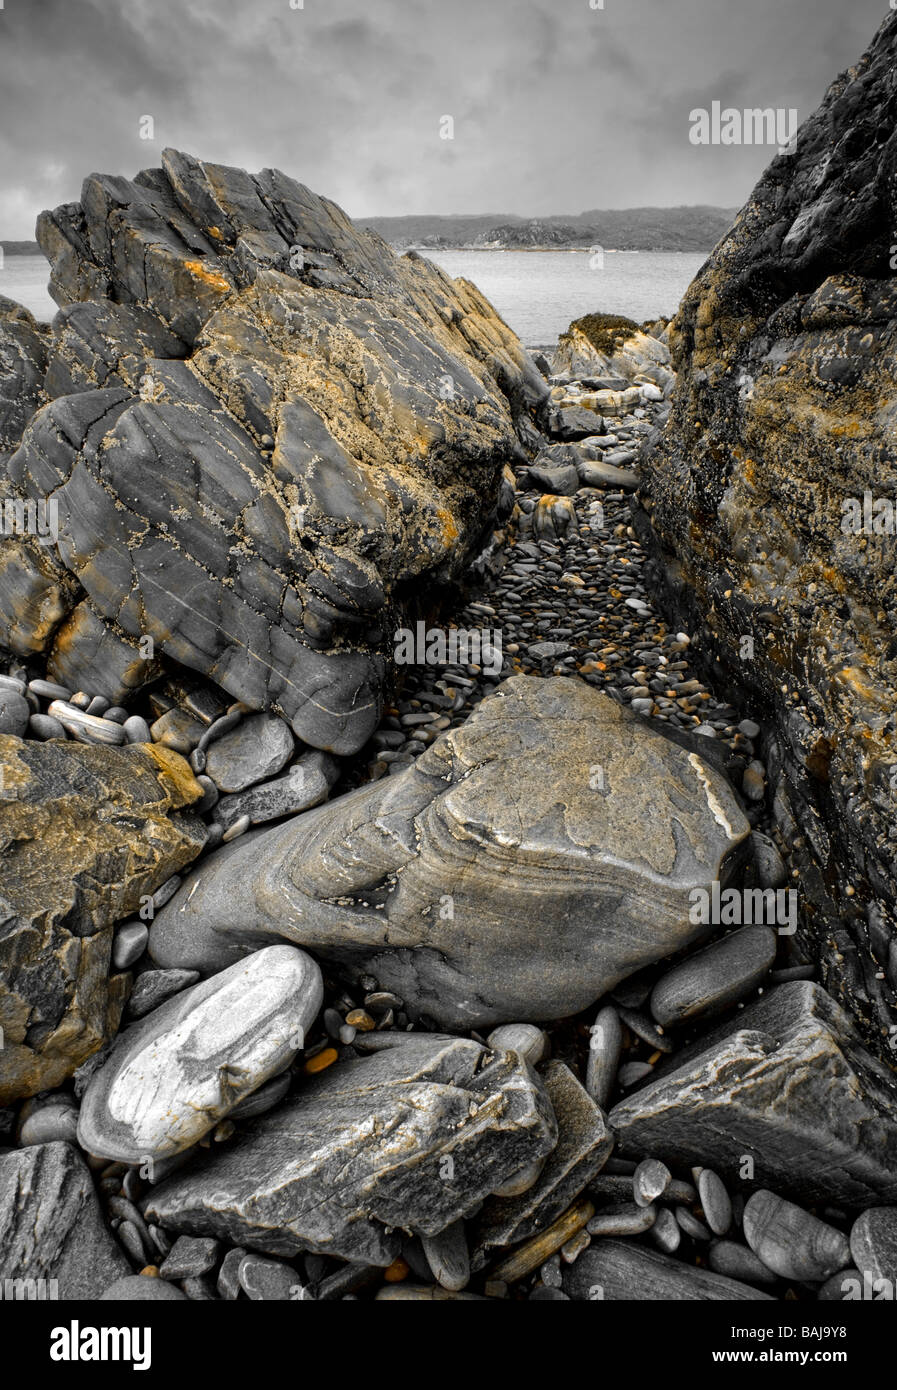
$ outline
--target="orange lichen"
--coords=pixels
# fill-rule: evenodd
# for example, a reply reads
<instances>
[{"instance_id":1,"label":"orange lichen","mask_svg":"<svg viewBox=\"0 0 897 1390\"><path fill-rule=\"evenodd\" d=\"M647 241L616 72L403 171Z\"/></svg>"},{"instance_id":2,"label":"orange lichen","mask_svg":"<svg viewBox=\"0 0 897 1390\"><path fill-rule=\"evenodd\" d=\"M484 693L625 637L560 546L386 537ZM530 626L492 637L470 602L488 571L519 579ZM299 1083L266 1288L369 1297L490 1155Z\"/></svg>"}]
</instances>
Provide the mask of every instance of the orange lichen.
<instances>
[{"instance_id":1,"label":"orange lichen","mask_svg":"<svg viewBox=\"0 0 897 1390\"><path fill-rule=\"evenodd\" d=\"M229 293L232 287L229 281L222 275L217 272L210 270L200 261L184 261L185 268L193 275L214 289L222 293Z\"/></svg>"}]
</instances>

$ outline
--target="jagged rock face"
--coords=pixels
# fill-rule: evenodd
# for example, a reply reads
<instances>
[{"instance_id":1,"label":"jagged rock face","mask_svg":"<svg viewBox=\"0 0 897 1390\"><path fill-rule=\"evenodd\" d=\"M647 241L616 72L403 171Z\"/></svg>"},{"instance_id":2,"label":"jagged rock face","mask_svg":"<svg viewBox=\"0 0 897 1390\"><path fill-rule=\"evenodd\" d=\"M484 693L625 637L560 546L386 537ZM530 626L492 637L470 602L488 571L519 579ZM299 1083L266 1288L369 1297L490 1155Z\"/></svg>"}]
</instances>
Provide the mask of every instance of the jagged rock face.
<instances>
[{"instance_id":1,"label":"jagged rock face","mask_svg":"<svg viewBox=\"0 0 897 1390\"><path fill-rule=\"evenodd\" d=\"M215 971L274 937L296 942L350 974L370 974L403 998L412 1013L427 1013L446 1027L466 1028L510 1020L544 1020L577 1013L635 970L687 946L707 930L690 922L690 892L731 874L750 828L727 782L702 758L669 741L615 702L573 678L513 677L477 707L464 725L441 736L405 772L361 788L270 830L250 834L208 857L153 920L149 950L160 965Z\"/></svg>"},{"instance_id":2,"label":"jagged rock face","mask_svg":"<svg viewBox=\"0 0 897 1390\"><path fill-rule=\"evenodd\" d=\"M832 1203L850 1208L897 1199L897 1076L864 1048L846 1013L816 983L794 982L777 987L666 1063L657 1078L620 1103L610 1112L609 1123L624 1153L639 1158L659 1154L682 1165L707 1164L745 1192L769 1185L807 1202Z\"/></svg>"},{"instance_id":3,"label":"jagged rock face","mask_svg":"<svg viewBox=\"0 0 897 1390\"><path fill-rule=\"evenodd\" d=\"M44 743L2 736L0 748L0 974L0 1104L58 1086L117 1029L127 994L129 975L109 975L113 924L142 906L140 900L197 857L206 841L205 825L185 808L202 798L202 790L184 759L158 744L116 748L52 741Z\"/></svg>"},{"instance_id":4,"label":"jagged rock face","mask_svg":"<svg viewBox=\"0 0 897 1390\"><path fill-rule=\"evenodd\" d=\"M669 333L678 382L670 423L642 464L641 539L656 546L657 571L678 621L705 637L717 660L716 676L764 706L779 735L767 754L780 826L795 852L805 910L802 943L822 960L826 983L880 1043L896 1020L891 1008L897 983L897 816L897 717L897 536L853 530L865 497L894 501L897 475L894 453L897 292L892 255L897 225L897 15L889 16L865 57L834 83L819 110L800 128L795 154L777 157L688 292Z\"/></svg>"},{"instance_id":5,"label":"jagged rock face","mask_svg":"<svg viewBox=\"0 0 897 1390\"><path fill-rule=\"evenodd\" d=\"M550 1101L537 1078L516 1052L491 1053L469 1039L419 1035L401 1037L370 1057L336 1065L310 1081L273 1112L253 1122L226 1147L200 1165L164 1180L148 1199L146 1213L170 1230L221 1236L247 1247L285 1256L309 1249L359 1262L388 1265L400 1250L399 1228L432 1237L467 1215L490 1193L553 1150L558 1131Z\"/></svg>"},{"instance_id":6,"label":"jagged rock face","mask_svg":"<svg viewBox=\"0 0 897 1390\"><path fill-rule=\"evenodd\" d=\"M632 321L620 316L593 314L574 321L560 337L552 362L552 372L556 374L568 373L575 377L619 378L626 385L637 377L653 381L663 389L673 381L673 373L669 370L670 353L665 343L644 332Z\"/></svg>"},{"instance_id":7,"label":"jagged rock face","mask_svg":"<svg viewBox=\"0 0 897 1390\"><path fill-rule=\"evenodd\" d=\"M274 170L254 176L166 150L161 167L127 179L93 175L84 184L81 201L41 215L37 235L52 265L51 291L62 306L48 348L46 391L52 399L33 417L15 454L0 459L5 485L21 496L56 499L59 536L55 547L16 540L0 571L0 641L18 653L46 653L50 673L67 685L118 698L150 675L139 639L151 636L156 652L207 675L249 706L282 712L306 743L342 754L360 748L379 719L386 633L408 593L458 575L489 526L504 461L520 451L514 423L541 406L548 388L515 337L471 284L453 280L417 256L398 258L377 235L358 231L340 209Z\"/></svg>"}]
</instances>

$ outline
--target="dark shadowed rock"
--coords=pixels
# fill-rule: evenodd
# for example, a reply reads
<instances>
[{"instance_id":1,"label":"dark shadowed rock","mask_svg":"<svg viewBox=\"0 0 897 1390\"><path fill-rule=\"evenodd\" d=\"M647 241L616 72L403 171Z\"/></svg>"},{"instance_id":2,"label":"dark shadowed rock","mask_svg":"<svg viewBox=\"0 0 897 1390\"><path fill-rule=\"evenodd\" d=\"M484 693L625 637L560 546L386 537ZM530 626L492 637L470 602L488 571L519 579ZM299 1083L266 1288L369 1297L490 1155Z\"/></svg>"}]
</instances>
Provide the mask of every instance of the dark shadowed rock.
<instances>
[{"instance_id":1,"label":"dark shadowed rock","mask_svg":"<svg viewBox=\"0 0 897 1390\"><path fill-rule=\"evenodd\" d=\"M727 783L710 767L580 680L514 677L478 706L466 723L440 737L403 774L366 786L270 831L252 833L208 858L196 880L189 877L152 923L149 952L160 965L214 971L273 937L295 941L354 975L368 972L409 1004L447 1026L470 1027L505 1021L549 1019L576 1013L641 966L676 951L706 930L689 921L690 891L727 875L750 831Z\"/></svg>"},{"instance_id":2,"label":"dark shadowed rock","mask_svg":"<svg viewBox=\"0 0 897 1390\"><path fill-rule=\"evenodd\" d=\"M436 1235L467 1215L484 1198L527 1164L544 1157L556 1143L557 1129L549 1100L531 1072L515 1053L491 1054L471 1040L417 1034L401 1037L372 1056L336 1065L311 1080L273 1112L251 1123L220 1152L164 1181L147 1199L147 1215L171 1230L218 1236L265 1253L290 1256L303 1249L361 1262L387 1266L401 1250L399 1227L423 1236Z\"/></svg>"},{"instance_id":3,"label":"dark shadowed rock","mask_svg":"<svg viewBox=\"0 0 897 1390\"><path fill-rule=\"evenodd\" d=\"M0 1290L5 1280L38 1280L57 1281L56 1293L49 1291L42 1296L64 1300L91 1300L99 1298L110 1283L131 1273L129 1264L104 1221L89 1170L76 1150L65 1142L30 1147L0 1156ZM4 1300L17 1296L4 1291ZM36 1292L17 1295L37 1297Z\"/></svg>"},{"instance_id":4,"label":"dark shadowed rock","mask_svg":"<svg viewBox=\"0 0 897 1390\"><path fill-rule=\"evenodd\" d=\"M613 1108L608 1119L622 1151L629 1156L660 1154L668 1163L711 1165L725 1178L731 1191L758 1186L791 1193L807 1204L821 1200L852 1208L877 1200L897 1200L897 1076L866 1051L845 1012L816 983L796 982L776 988L670 1062L657 1079ZM754 1173L743 1172L745 1158L752 1160Z\"/></svg>"},{"instance_id":5,"label":"dark shadowed rock","mask_svg":"<svg viewBox=\"0 0 897 1390\"><path fill-rule=\"evenodd\" d=\"M204 824L184 809L200 799L203 792L183 758L158 744L120 748L0 737L0 919L4 923L0 939L0 1103L57 1086L116 1031L129 986L128 975L109 975L114 923L138 910L141 900L198 856L207 838Z\"/></svg>"},{"instance_id":6,"label":"dark shadowed rock","mask_svg":"<svg viewBox=\"0 0 897 1390\"><path fill-rule=\"evenodd\" d=\"M84 181L80 201L40 215L37 237L52 266L50 290L63 309L49 341L48 403L35 412L16 449L43 374L44 348L28 322L0 320L10 342L10 430L0 480L30 499L53 497L59 511L58 544L19 540L0 565L0 641L17 652L41 652L55 678L114 699L155 674L140 655L140 639L152 637L156 655L203 673L253 709L274 709L309 744L345 754L361 747L379 720L388 638L411 595L459 576L479 547L494 517L502 464L521 453L516 426L542 409L548 387L516 338L473 285L454 280L415 254L399 259L377 234L359 231L337 206L273 169L256 176L166 149L160 167L126 178L94 174Z\"/></svg>"},{"instance_id":7,"label":"dark shadowed rock","mask_svg":"<svg viewBox=\"0 0 897 1390\"><path fill-rule=\"evenodd\" d=\"M678 381L670 423L642 464L640 527L677 624L698 636L714 655L717 687L750 697L777 730L766 765L780 827L793 851L806 910L801 944L825 966L824 980L880 1050L895 1019L897 866L895 859L897 648L897 572L895 549L894 377L897 292L892 260L897 222L897 15L890 14L865 56L834 82L819 109L801 126L794 153L776 158L686 294L669 334Z\"/></svg>"}]
</instances>

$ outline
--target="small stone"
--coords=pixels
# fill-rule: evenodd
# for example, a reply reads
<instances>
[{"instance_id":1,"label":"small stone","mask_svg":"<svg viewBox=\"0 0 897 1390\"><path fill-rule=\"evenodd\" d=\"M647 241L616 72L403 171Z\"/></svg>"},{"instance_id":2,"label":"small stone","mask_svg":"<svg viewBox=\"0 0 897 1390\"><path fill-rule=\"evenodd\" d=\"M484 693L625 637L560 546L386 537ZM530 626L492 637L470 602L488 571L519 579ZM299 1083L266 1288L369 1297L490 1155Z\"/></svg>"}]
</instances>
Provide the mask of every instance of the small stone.
<instances>
[{"instance_id":1,"label":"small stone","mask_svg":"<svg viewBox=\"0 0 897 1390\"><path fill-rule=\"evenodd\" d=\"M237 1246L230 1249L225 1256L218 1273L217 1288L221 1298L227 1301L234 1301L239 1298L242 1287L239 1278L239 1270L243 1260L248 1253L245 1248Z\"/></svg>"},{"instance_id":2,"label":"small stone","mask_svg":"<svg viewBox=\"0 0 897 1390\"><path fill-rule=\"evenodd\" d=\"M141 1267L145 1262L148 1252L139 1229L133 1222L124 1219L118 1227L116 1234L122 1246L130 1258Z\"/></svg>"},{"instance_id":3,"label":"small stone","mask_svg":"<svg viewBox=\"0 0 897 1390\"><path fill-rule=\"evenodd\" d=\"M77 1144L78 1108L64 1095L33 1106L24 1121L20 1121L18 1140L21 1147L52 1143L58 1141Z\"/></svg>"},{"instance_id":4,"label":"small stone","mask_svg":"<svg viewBox=\"0 0 897 1390\"><path fill-rule=\"evenodd\" d=\"M59 684L41 679L35 679L28 682L28 689L42 700L50 701L58 699L67 703L71 701L72 691L66 687Z\"/></svg>"},{"instance_id":5,"label":"small stone","mask_svg":"<svg viewBox=\"0 0 897 1390\"><path fill-rule=\"evenodd\" d=\"M644 1210L656 1212L656 1217L650 1229L651 1240L663 1252L667 1254L673 1254L680 1248L682 1235L681 1229L672 1211L667 1207L658 1207L652 1206Z\"/></svg>"},{"instance_id":6,"label":"small stone","mask_svg":"<svg viewBox=\"0 0 897 1390\"><path fill-rule=\"evenodd\" d=\"M824 1281L851 1262L851 1250L847 1239L841 1232L792 1203L767 1190L762 1189L753 1194L745 1205L743 1224L745 1237L750 1247L769 1269L784 1278L805 1281Z\"/></svg>"},{"instance_id":7,"label":"small stone","mask_svg":"<svg viewBox=\"0 0 897 1390\"><path fill-rule=\"evenodd\" d=\"M703 1242L712 1240L713 1234L709 1228L684 1206L677 1206L674 1210L675 1219L684 1233L695 1240Z\"/></svg>"},{"instance_id":8,"label":"small stone","mask_svg":"<svg viewBox=\"0 0 897 1390\"><path fill-rule=\"evenodd\" d=\"M100 1301L186 1301L188 1296L174 1285L159 1277L138 1274L118 1279L107 1287L100 1297Z\"/></svg>"},{"instance_id":9,"label":"small stone","mask_svg":"<svg viewBox=\"0 0 897 1390\"><path fill-rule=\"evenodd\" d=\"M598 1210L586 1228L590 1235L603 1236L625 1236L641 1234L653 1227L660 1209L653 1205L645 1206L625 1203Z\"/></svg>"},{"instance_id":10,"label":"small stone","mask_svg":"<svg viewBox=\"0 0 897 1390\"><path fill-rule=\"evenodd\" d=\"M769 926L753 925L740 928L691 956L662 976L655 986L650 999L651 1012L660 1025L670 1027L713 1015L750 994L766 976L775 958L777 947L776 933Z\"/></svg>"},{"instance_id":11,"label":"small stone","mask_svg":"<svg viewBox=\"0 0 897 1390\"><path fill-rule=\"evenodd\" d=\"M710 1169L702 1169L697 1182L698 1194L707 1224L716 1236L725 1236L732 1225L732 1205L726 1188L719 1176Z\"/></svg>"},{"instance_id":12,"label":"small stone","mask_svg":"<svg viewBox=\"0 0 897 1390\"><path fill-rule=\"evenodd\" d=\"M491 1279L508 1285L517 1282L542 1264L546 1258L562 1247L572 1236L585 1227L595 1213L593 1202L581 1196L562 1216L549 1227L522 1245L492 1270Z\"/></svg>"},{"instance_id":13,"label":"small stone","mask_svg":"<svg viewBox=\"0 0 897 1390\"><path fill-rule=\"evenodd\" d=\"M45 741L52 739L67 739L66 731L60 722L55 718L49 715L31 713L28 722L28 729L35 737Z\"/></svg>"},{"instance_id":14,"label":"small stone","mask_svg":"<svg viewBox=\"0 0 897 1390\"><path fill-rule=\"evenodd\" d=\"M672 1179L672 1174L665 1164L656 1159L648 1158L639 1163L633 1176L633 1194L636 1204L640 1207L646 1207L665 1193Z\"/></svg>"},{"instance_id":15,"label":"small stone","mask_svg":"<svg viewBox=\"0 0 897 1390\"><path fill-rule=\"evenodd\" d=\"M143 1017L178 993L196 983L201 978L198 971L174 969L170 970L155 969L145 971L139 975L133 987L127 1006L127 1013L129 1020L135 1020Z\"/></svg>"},{"instance_id":16,"label":"small stone","mask_svg":"<svg viewBox=\"0 0 897 1390\"><path fill-rule=\"evenodd\" d=\"M535 1066L546 1058L549 1048L549 1042L545 1032L532 1024L522 1023L514 1023L501 1026L490 1033L487 1039L488 1045L497 1050L512 1050L518 1052L531 1066Z\"/></svg>"},{"instance_id":17,"label":"small stone","mask_svg":"<svg viewBox=\"0 0 897 1390\"><path fill-rule=\"evenodd\" d=\"M71 704L56 700L50 704L48 712L50 716L56 718L70 735L80 742L113 746L124 744L128 739L122 726L99 717L90 715Z\"/></svg>"},{"instance_id":18,"label":"small stone","mask_svg":"<svg viewBox=\"0 0 897 1390\"><path fill-rule=\"evenodd\" d=\"M264 1084L238 1104L231 1113L230 1119L242 1121L267 1112L275 1107L284 1098L290 1087L291 1078L289 1069Z\"/></svg>"},{"instance_id":19,"label":"small stone","mask_svg":"<svg viewBox=\"0 0 897 1390\"><path fill-rule=\"evenodd\" d=\"M617 1075L622 1048L622 1028L617 1010L610 1004L600 1010L591 1028L586 1077L586 1089L589 1094L602 1109L606 1109Z\"/></svg>"},{"instance_id":20,"label":"small stone","mask_svg":"<svg viewBox=\"0 0 897 1390\"><path fill-rule=\"evenodd\" d=\"M147 721L140 716L135 715L128 718L122 726L128 743L134 744L139 743L152 743L152 736Z\"/></svg>"},{"instance_id":21,"label":"small stone","mask_svg":"<svg viewBox=\"0 0 897 1390\"><path fill-rule=\"evenodd\" d=\"M135 920L125 923L116 929L113 941L112 960L114 967L119 970L126 970L138 961L145 951L149 935L149 930L145 922Z\"/></svg>"},{"instance_id":22,"label":"small stone","mask_svg":"<svg viewBox=\"0 0 897 1390\"><path fill-rule=\"evenodd\" d=\"M852 1258L864 1275L869 1274L873 1281L882 1279L890 1281L891 1287L897 1287L897 1207L873 1207L863 1212L854 1223L851 1230L849 1241Z\"/></svg>"},{"instance_id":23,"label":"small stone","mask_svg":"<svg viewBox=\"0 0 897 1390\"><path fill-rule=\"evenodd\" d=\"M24 737L31 715L31 709L26 698L15 689L0 687L0 734L6 734L18 737Z\"/></svg>"},{"instance_id":24,"label":"small stone","mask_svg":"<svg viewBox=\"0 0 897 1390\"><path fill-rule=\"evenodd\" d=\"M300 1277L294 1268L279 1260L265 1258L253 1253L247 1253L239 1265L238 1276L240 1284L250 1299L254 1301L290 1301L301 1284Z\"/></svg>"},{"instance_id":25,"label":"small stone","mask_svg":"<svg viewBox=\"0 0 897 1390\"><path fill-rule=\"evenodd\" d=\"M754 759L747 767L742 776L742 790L747 798L754 802L760 802L764 799L766 787L765 774L765 769L762 763Z\"/></svg>"},{"instance_id":26,"label":"small stone","mask_svg":"<svg viewBox=\"0 0 897 1390\"><path fill-rule=\"evenodd\" d=\"M755 830L751 836L751 847L760 887L776 889L784 887L788 881L788 872L776 846L770 838Z\"/></svg>"},{"instance_id":27,"label":"small stone","mask_svg":"<svg viewBox=\"0 0 897 1390\"><path fill-rule=\"evenodd\" d=\"M572 1265L576 1260L591 1244L591 1238L586 1229L577 1233L561 1247L560 1252L561 1259L564 1264Z\"/></svg>"},{"instance_id":28,"label":"small stone","mask_svg":"<svg viewBox=\"0 0 897 1390\"><path fill-rule=\"evenodd\" d=\"M219 1256L219 1242L213 1238L182 1235L177 1238L169 1254L160 1268L161 1277L173 1280L177 1280L203 1274L214 1268Z\"/></svg>"},{"instance_id":29,"label":"small stone","mask_svg":"<svg viewBox=\"0 0 897 1390\"><path fill-rule=\"evenodd\" d=\"M433 1276L442 1287L454 1291L460 1291L466 1287L470 1278L470 1261L464 1221L457 1221L434 1237L421 1236L421 1241Z\"/></svg>"},{"instance_id":30,"label":"small stone","mask_svg":"<svg viewBox=\"0 0 897 1390\"><path fill-rule=\"evenodd\" d=\"M295 742L291 729L284 720L274 714L258 713L242 720L238 727L212 743L208 750L206 773L222 792L235 793L273 777L282 769L293 754Z\"/></svg>"},{"instance_id":31,"label":"small stone","mask_svg":"<svg viewBox=\"0 0 897 1390\"><path fill-rule=\"evenodd\" d=\"M222 835L222 843L229 843L243 835L250 827L250 818L248 814L244 814L235 821Z\"/></svg>"},{"instance_id":32,"label":"small stone","mask_svg":"<svg viewBox=\"0 0 897 1390\"><path fill-rule=\"evenodd\" d=\"M823 1283L817 1292L817 1301L853 1301L864 1296L865 1287L863 1275L858 1269L846 1268L833 1275ZM874 1298L875 1294L870 1285L870 1292L869 1296Z\"/></svg>"},{"instance_id":33,"label":"small stone","mask_svg":"<svg viewBox=\"0 0 897 1390\"><path fill-rule=\"evenodd\" d=\"M593 1242L591 1246L564 1275L564 1289L575 1301L592 1301L596 1296L596 1289L605 1301L635 1301L644 1302L698 1300L702 1301L769 1300L771 1296L740 1282L672 1258L631 1241L608 1239Z\"/></svg>"},{"instance_id":34,"label":"small stone","mask_svg":"<svg viewBox=\"0 0 897 1390\"><path fill-rule=\"evenodd\" d=\"M376 1022L365 1010L359 1009L349 1011L346 1016L346 1023L361 1033L372 1031L376 1028Z\"/></svg>"}]
</instances>

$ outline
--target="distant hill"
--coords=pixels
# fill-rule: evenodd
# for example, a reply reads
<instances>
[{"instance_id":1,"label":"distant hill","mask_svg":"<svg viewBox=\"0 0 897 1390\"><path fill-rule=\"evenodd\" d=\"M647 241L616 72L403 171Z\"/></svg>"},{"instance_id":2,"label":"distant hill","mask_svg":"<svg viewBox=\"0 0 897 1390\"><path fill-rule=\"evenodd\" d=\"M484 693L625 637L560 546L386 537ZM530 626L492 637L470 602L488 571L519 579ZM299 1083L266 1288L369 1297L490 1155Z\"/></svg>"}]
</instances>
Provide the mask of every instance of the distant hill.
<instances>
[{"instance_id":1,"label":"distant hill","mask_svg":"<svg viewBox=\"0 0 897 1390\"><path fill-rule=\"evenodd\" d=\"M515 215L420 215L358 219L363 225L374 229L399 250L414 246L425 248L522 248L547 247L562 249L596 245L615 250L661 250L709 253L731 226L738 210L704 206L667 208L640 208L621 210L592 210L574 215L555 215L539 219L528 219Z\"/></svg>"},{"instance_id":2,"label":"distant hill","mask_svg":"<svg viewBox=\"0 0 897 1390\"><path fill-rule=\"evenodd\" d=\"M36 241L24 241L2 240L0 246L6 256L33 256L42 254L39 246Z\"/></svg>"}]
</instances>

